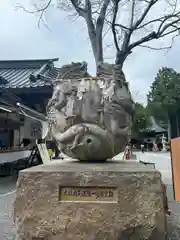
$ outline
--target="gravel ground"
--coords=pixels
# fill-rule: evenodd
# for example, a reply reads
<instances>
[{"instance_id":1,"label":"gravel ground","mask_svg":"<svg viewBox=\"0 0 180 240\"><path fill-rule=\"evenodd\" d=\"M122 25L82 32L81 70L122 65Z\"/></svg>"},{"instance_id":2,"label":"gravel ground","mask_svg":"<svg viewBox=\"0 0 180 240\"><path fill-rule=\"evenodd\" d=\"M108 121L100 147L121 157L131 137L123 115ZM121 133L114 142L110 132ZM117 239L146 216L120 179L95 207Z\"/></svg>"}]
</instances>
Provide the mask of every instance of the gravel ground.
<instances>
[{"instance_id":1,"label":"gravel ground","mask_svg":"<svg viewBox=\"0 0 180 240\"><path fill-rule=\"evenodd\" d=\"M0 240L14 240L15 238L15 230L12 218L14 196L15 196L14 192L16 183L16 177L10 177L5 178L0 178Z\"/></svg>"},{"instance_id":2,"label":"gravel ground","mask_svg":"<svg viewBox=\"0 0 180 240\"><path fill-rule=\"evenodd\" d=\"M180 238L180 203L172 202L169 203L169 208L170 208L172 212L170 216L167 217L167 221L168 235L168 239L171 240L179 240Z\"/></svg>"},{"instance_id":3,"label":"gravel ground","mask_svg":"<svg viewBox=\"0 0 180 240\"><path fill-rule=\"evenodd\" d=\"M12 206L13 198L12 194L7 196L3 199L0 199L0 234L0 239L3 240L14 240L15 238L15 229L12 218Z\"/></svg>"},{"instance_id":4,"label":"gravel ground","mask_svg":"<svg viewBox=\"0 0 180 240\"><path fill-rule=\"evenodd\" d=\"M171 211L171 215L169 216L167 216L167 226L168 236L168 240L180 240L180 203L175 202L173 199L173 189L172 185L167 185L167 194L169 202L168 201L169 208Z\"/></svg>"}]
</instances>

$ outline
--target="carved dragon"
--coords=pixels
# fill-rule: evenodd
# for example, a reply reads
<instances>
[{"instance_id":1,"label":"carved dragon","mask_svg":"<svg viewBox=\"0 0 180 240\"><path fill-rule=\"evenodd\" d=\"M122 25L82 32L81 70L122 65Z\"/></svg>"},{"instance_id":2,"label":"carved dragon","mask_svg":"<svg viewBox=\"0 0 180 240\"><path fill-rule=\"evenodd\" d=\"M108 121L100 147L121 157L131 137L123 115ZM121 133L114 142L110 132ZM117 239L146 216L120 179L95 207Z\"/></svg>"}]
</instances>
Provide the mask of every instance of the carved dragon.
<instances>
[{"instance_id":1,"label":"carved dragon","mask_svg":"<svg viewBox=\"0 0 180 240\"><path fill-rule=\"evenodd\" d=\"M60 151L73 158L81 160L105 160L114 156L122 150L129 140L131 132L133 107L133 103L129 89L123 73L118 66L107 64L103 64L99 67L97 77L90 77L87 73L87 63L73 63L70 65L66 65L60 73L58 78L54 85L53 95L48 104L47 109L47 113L49 120L49 129L53 137L57 141ZM63 70L67 68L67 72Z\"/></svg>"}]
</instances>

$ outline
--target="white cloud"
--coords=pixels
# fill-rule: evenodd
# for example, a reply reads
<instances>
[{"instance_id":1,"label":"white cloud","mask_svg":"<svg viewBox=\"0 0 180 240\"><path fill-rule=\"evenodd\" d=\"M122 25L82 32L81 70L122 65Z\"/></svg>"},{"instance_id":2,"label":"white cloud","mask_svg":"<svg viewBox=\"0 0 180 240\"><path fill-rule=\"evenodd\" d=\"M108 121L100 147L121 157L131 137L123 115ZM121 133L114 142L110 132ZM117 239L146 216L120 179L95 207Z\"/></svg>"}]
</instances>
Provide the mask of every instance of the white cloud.
<instances>
[{"instance_id":1,"label":"white cloud","mask_svg":"<svg viewBox=\"0 0 180 240\"><path fill-rule=\"evenodd\" d=\"M94 73L94 61L89 41L87 37L87 32L85 27L81 21L72 22L65 13L52 9L50 11L47 15L47 20L50 30L49 30L43 26L39 29L37 25L38 19L33 15L26 13L21 10L15 11L16 2L19 3L28 4L30 0L7 0L1 2L0 9L1 34L0 43L0 53L1 51L0 60L18 59L39 58L46 58L59 57L59 64L66 64L72 61L87 61L90 73ZM150 85L154 79L159 68L163 66L166 66L174 68L178 71L180 71L179 61L180 51L178 44L178 38L171 51L168 53L157 51L152 51L142 48L136 49L128 58L124 66L124 69L127 79L130 83L131 90L135 100L139 101L143 103L146 102L146 94L148 91ZM114 55L108 49L108 55L110 56Z\"/></svg>"}]
</instances>

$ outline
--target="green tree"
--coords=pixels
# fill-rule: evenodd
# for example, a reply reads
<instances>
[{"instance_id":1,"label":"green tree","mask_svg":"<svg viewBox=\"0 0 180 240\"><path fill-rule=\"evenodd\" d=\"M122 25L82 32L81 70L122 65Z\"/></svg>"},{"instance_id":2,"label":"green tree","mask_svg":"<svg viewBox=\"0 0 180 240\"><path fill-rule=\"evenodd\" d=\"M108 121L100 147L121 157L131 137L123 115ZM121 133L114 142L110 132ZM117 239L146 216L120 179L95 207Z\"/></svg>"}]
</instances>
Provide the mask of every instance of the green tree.
<instances>
[{"instance_id":1,"label":"green tree","mask_svg":"<svg viewBox=\"0 0 180 240\"><path fill-rule=\"evenodd\" d=\"M163 67L163 68L159 70L157 75L155 79L150 88L150 90L148 96L148 108L149 114L154 116L159 123L163 124L167 124L169 115L176 111L179 107L180 99L180 74L171 68Z\"/></svg>"},{"instance_id":2,"label":"green tree","mask_svg":"<svg viewBox=\"0 0 180 240\"><path fill-rule=\"evenodd\" d=\"M137 137L139 133L147 128L149 123L149 116L146 108L141 104L137 102L135 103L135 107L133 121L132 133L133 137Z\"/></svg>"}]
</instances>

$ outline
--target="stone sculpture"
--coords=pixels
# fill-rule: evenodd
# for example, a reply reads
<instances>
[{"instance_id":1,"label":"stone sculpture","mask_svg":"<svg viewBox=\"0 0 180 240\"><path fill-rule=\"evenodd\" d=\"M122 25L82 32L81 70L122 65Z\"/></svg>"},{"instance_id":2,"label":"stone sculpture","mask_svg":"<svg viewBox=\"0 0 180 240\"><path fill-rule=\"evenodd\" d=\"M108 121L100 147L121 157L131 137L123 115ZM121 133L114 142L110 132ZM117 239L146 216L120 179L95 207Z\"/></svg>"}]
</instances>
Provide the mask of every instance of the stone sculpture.
<instances>
[{"instance_id":1,"label":"stone sculpture","mask_svg":"<svg viewBox=\"0 0 180 240\"><path fill-rule=\"evenodd\" d=\"M125 77L118 65L102 64L98 69L97 77L91 77L87 72L87 64L83 62L84 63L74 63L64 66L60 71L58 79L54 84L54 88L53 95L48 104L47 109L47 113L49 121L49 128L53 138L56 140L60 151L64 153L68 156L82 161L84 160L89 161L100 160L104 161L116 155L122 150L129 140L131 132L133 108L133 103Z\"/></svg>"}]
</instances>

